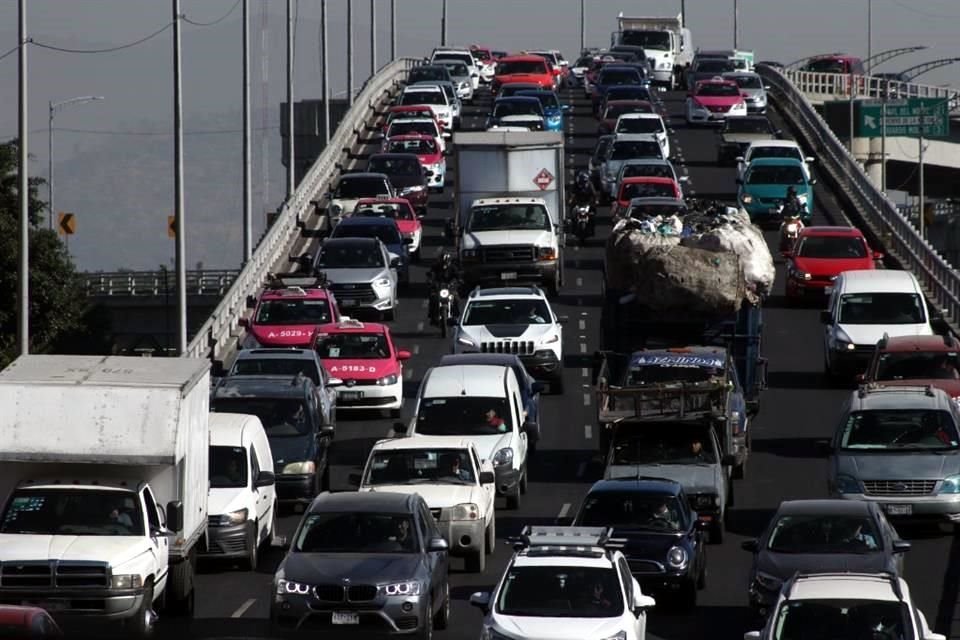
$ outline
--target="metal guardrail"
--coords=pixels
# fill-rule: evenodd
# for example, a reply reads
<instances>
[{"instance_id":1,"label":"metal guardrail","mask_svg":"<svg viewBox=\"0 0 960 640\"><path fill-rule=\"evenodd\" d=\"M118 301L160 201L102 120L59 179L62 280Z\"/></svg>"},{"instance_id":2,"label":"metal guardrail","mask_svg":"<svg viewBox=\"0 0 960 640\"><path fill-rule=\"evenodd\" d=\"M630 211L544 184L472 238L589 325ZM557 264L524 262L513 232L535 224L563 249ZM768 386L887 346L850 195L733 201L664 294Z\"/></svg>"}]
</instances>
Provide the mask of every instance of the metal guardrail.
<instances>
[{"instance_id":1,"label":"metal guardrail","mask_svg":"<svg viewBox=\"0 0 960 640\"><path fill-rule=\"evenodd\" d=\"M158 270L156 271L114 272L89 273L84 275L85 292L87 296L131 297L155 296L176 293L176 281L175 272ZM200 271L187 271L186 276L187 295L199 295L222 296L237 278L240 270L204 270Z\"/></svg>"},{"instance_id":2,"label":"metal guardrail","mask_svg":"<svg viewBox=\"0 0 960 640\"><path fill-rule=\"evenodd\" d=\"M781 73L802 93L808 96L820 96L831 99L849 98L852 91L854 97L884 98L885 93L888 99L923 98L937 98L950 99L951 111L960 108L960 92L952 88L895 81L869 76L789 70Z\"/></svg>"},{"instance_id":3,"label":"metal guardrail","mask_svg":"<svg viewBox=\"0 0 960 640\"><path fill-rule=\"evenodd\" d=\"M284 204L277 218L210 317L199 329L188 345L185 357L217 359L238 328L238 321L245 310L248 296L256 295L264 283L265 276L279 264L286 262L293 246L301 237L300 225L314 209L312 201L326 191L327 184L338 175L344 151L352 147L364 131L371 114L378 107L384 93L400 84L405 79L407 70L423 61L417 58L400 58L385 65L366 82L325 148L308 172L288 202Z\"/></svg>"},{"instance_id":4,"label":"metal guardrail","mask_svg":"<svg viewBox=\"0 0 960 640\"><path fill-rule=\"evenodd\" d=\"M790 72L786 76L775 68L765 65L757 65L757 71L772 88L772 96L779 110L800 133L816 156L819 167L830 175L836 185L849 199L856 214L884 246L885 252L897 259L903 268L914 273L921 285L938 307L944 310L947 320L955 331L960 320L960 276L926 239L921 237L917 229L887 196L876 187L862 167L817 112L801 88L792 84Z\"/></svg>"}]
</instances>

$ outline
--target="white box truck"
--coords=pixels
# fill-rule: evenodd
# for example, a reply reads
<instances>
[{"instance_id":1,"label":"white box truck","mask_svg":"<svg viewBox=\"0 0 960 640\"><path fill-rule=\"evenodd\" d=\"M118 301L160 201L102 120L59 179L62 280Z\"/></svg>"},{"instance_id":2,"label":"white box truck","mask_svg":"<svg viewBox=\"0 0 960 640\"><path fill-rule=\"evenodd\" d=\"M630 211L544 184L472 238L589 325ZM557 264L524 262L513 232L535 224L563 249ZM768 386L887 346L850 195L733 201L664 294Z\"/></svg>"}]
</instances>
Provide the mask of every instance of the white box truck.
<instances>
[{"instance_id":1,"label":"white box truck","mask_svg":"<svg viewBox=\"0 0 960 640\"><path fill-rule=\"evenodd\" d=\"M208 361L198 359L39 355L21 356L0 374L0 492L5 498L0 524L0 604L28 604L44 608L66 627L101 627L118 623L132 636L148 634L159 609L192 612L196 548L207 532L210 374Z\"/></svg>"},{"instance_id":2,"label":"white box truck","mask_svg":"<svg viewBox=\"0 0 960 640\"><path fill-rule=\"evenodd\" d=\"M455 192L457 196L455 218L449 222L447 234L456 239L466 285L535 283L544 285L554 293L562 282L562 251L564 244L565 200L565 155L563 134L559 132L488 132L455 132L454 148L457 160Z\"/></svg>"},{"instance_id":3,"label":"white box truck","mask_svg":"<svg viewBox=\"0 0 960 640\"><path fill-rule=\"evenodd\" d=\"M690 31L684 25L682 13L672 17L625 16L622 12L617 17L618 31L611 33L611 45L629 45L642 47L651 67L654 83L671 88L676 88L679 71L691 63L694 55Z\"/></svg>"}]
</instances>

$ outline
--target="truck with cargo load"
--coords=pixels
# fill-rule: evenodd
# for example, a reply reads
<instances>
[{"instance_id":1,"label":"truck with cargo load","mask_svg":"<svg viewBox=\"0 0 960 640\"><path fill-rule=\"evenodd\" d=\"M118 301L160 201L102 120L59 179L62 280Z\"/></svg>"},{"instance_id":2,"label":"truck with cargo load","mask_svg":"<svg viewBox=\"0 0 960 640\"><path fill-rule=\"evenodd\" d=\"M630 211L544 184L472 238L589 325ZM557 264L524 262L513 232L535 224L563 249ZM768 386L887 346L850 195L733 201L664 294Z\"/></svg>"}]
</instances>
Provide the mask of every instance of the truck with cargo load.
<instances>
[{"instance_id":1,"label":"truck with cargo load","mask_svg":"<svg viewBox=\"0 0 960 640\"><path fill-rule=\"evenodd\" d=\"M563 282L563 248L565 244L565 190L564 141L562 132L489 132L457 132L454 137L454 148L457 159L455 216L447 222L446 237L455 240L467 288L479 284L541 284L554 294Z\"/></svg>"},{"instance_id":2,"label":"truck with cargo load","mask_svg":"<svg viewBox=\"0 0 960 640\"><path fill-rule=\"evenodd\" d=\"M620 45L642 46L650 64L654 83L674 90L678 86L678 80L681 70L692 62L694 50L690 31L684 25L682 13L672 17L639 17L624 16L622 12L617 17L618 30L611 34L611 46Z\"/></svg>"},{"instance_id":3,"label":"truck with cargo load","mask_svg":"<svg viewBox=\"0 0 960 640\"><path fill-rule=\"evenodd\" d=\"M132 637L150 633L158 609L189 614L193 610L196 552L207 531L210 364L202 359L40 355L20 356L0 374L0 492L5 500L0 523L0 604L28 604L44 608L66 627L120 626Z\"/></svg>"}]
</instances>

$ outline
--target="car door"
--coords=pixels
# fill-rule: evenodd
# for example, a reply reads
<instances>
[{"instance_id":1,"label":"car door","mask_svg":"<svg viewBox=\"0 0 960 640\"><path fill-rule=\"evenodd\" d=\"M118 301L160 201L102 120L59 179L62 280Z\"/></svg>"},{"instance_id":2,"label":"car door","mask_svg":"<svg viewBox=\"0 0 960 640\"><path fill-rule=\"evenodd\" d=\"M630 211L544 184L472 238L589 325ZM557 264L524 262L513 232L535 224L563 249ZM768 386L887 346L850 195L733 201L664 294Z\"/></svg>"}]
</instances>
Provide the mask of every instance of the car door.
<instances>
[{"instance_id":1,"label":"car door","mask_svg":"<svg viewBox=\"0 0 960 640\"><path fill-rule=\"evenodd\" d=\"M148 525L151 544L150 552L154 559L157 576L155 583L155 594L161 593L166 584L169 556L169 543L170 537L164 533L165 519L162 512L157 504L149 486L144 485L141 491L141 498Z\"/></svg>"},{"instance_id":2,"label":"car door","mask_svg":"<svg viewBox=\"0 0 960 640\"><path fill-rule=\"evenodd\" d=\"M495 506L495 495L496 487L495 483L484 484L480 483L481 489L484 500L484 512L487 517L488 523L493 517ZM474 446L470 444L470 453L474 468L476 469L476 476L479 483L479 477L484 468Z\"/></svg>"},{"instance_id":3,"label":"car door","mask_svg":"<svg viewBox=\"0 0 960 640\"><path fill-rule=\"evenodd\" d=\"M635 637L641 639L645 637L645 613L638 616L633 616L634 588L634 580L628 564L624 556L620 554L617 559L617 570L622 584L625 601L624 604L624 620L633 619Z\"/></svg>"},{"instance_id":4,"label":"car door","mask_svg":"<svg viewBox=\"0 0 960 640\"><path fill-rule=\"evenodd\" d=\"M322 421L321 424L334 424L335 413L336 393L335 388L328 386L330 377L329 373L322 364L318 356L317 363L321 385L319 392L319 407Z\"/></svg>"},{"instance_id":5,"label":"car door","mask_svg":"<svg viewBox=\"0 0 960 640\"><path fill-rule=\"evenodd\" d=\"M260 438L254 438L249 447L250 454L250 484L254 495L256 516L258 524L258 539L262 540L270 531L272 524L272 512L275 502L275 485L270 485L263 487L256 487L255 482L263 467L260 460L270 460L271 458L264 449L264 443L260 442Z\"/></svg>"},{"instance_id":6,"label":"car door","mask_svg":"<svg viewBox=\"0 0 960 640\"><path fill-rule=\"evenodd\" d=\"M513 410L515 418L514 423L514 433L518 443L517 448L520 460L525 468L527 463L528 443L528 434L522 429L523 421L523 417L522 406L519 394L515 388L510 391L512 399Z\"/></svg>"},{"instance_id":7,"label":"car door","mask_svg":"<svg viewBox=\"0 0 960 640\"><path fill-rule=\"evenodd\" d=\"M437 525L426 504L421 498L419 502L418 517L423 537L424 550L428 559L428 565L430 574L431 590L434 596L433 603L435 610L444 594L449 568L448 553L444 551L428 551L428 545L432 538L442 537Z\"/></svg>"}]
</instances>

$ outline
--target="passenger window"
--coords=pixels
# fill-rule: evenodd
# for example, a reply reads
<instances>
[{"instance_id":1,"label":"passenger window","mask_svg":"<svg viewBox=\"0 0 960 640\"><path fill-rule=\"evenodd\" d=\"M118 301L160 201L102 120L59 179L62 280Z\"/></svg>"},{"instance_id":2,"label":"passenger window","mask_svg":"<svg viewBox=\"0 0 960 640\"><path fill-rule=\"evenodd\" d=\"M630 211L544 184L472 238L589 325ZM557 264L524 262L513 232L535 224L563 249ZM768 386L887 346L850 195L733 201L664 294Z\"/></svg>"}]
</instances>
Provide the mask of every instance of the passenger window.
<instances>
[{"instance_id":1,"label":"passenger window","mask_svg":"<svg viewBox=\"0 0 960 640\"><path fill-rule=\"evenodd\" d=\"M161 526L156 503L149 488L145 487L142 493L148 522L150 529L159 529Z\"/></svg>"},{"instance_id":2,"label":"passenger window","mask_svg":"<svg viewBox=\"0 0 960 640\"><path fill-rule=\"evenodd\" d=\"M633 592L632 575L626 560L622 557L619 557L618 564L619 571L623 584L624 592L626 595L628 607L632 605L634 596Z\"/></svg>"},{"instance_id":3,"label":"passenger window","mask_svg":"<svg viewBox=\"0 0 960 640\"><path fill-rule=\"evenodd\" d=\"M256 448L251 444L250 451L251 477L251 481L255 482L258 475L261 469L260 463L256 452Z\"/></svg>"}]
</instances>

